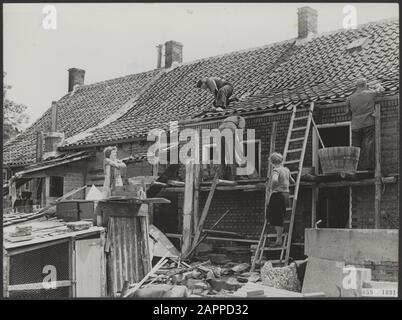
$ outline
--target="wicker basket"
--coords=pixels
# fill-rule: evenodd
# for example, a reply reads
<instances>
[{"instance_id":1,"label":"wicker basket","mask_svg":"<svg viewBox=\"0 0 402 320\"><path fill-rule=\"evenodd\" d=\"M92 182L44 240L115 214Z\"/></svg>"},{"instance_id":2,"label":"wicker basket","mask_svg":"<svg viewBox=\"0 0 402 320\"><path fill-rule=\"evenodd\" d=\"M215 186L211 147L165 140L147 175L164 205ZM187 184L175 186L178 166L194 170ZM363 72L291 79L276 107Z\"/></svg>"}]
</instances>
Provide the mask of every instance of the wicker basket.
<instances>
[{"instance_id":1,"label":"wicker basket","mask_svg":"<svg viewBox=\"0 0 402 320\"><path fill-rule=\"evenodd\" d=\"M360 148L356 147L330 147L318 150L318 155L321 165L324 174L344 172L345 173L356 173L360 154Z\"/></svg>"}]
</instances>

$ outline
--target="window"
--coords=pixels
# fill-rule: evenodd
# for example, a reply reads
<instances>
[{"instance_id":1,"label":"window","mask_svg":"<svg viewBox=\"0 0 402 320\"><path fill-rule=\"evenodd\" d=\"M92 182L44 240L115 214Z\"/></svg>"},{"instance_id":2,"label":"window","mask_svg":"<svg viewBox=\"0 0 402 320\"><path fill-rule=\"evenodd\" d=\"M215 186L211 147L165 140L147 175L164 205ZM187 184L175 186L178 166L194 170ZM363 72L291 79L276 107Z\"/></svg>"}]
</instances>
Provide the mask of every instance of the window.
<instances>
[{"instance_id":1,"label":"window","mask_svg":"<svg viewBox=\"0 0 402 320\"><path fill-rule=\"evenodd\" d=\"M52 197L59 197L63 196L64 182L64 178L62 177L52 176L54 177L50 177L50 185L49 196Z\"/></svg>"}]
</instances>

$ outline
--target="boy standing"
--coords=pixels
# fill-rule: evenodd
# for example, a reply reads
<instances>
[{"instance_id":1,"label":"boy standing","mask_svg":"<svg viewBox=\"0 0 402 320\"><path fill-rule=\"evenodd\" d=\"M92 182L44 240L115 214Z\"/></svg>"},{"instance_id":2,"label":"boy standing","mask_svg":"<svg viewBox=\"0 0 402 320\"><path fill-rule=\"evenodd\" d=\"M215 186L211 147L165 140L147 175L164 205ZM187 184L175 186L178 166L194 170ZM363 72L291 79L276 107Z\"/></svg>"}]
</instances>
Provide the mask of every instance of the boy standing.
<instances>
[{"instance_id":1,"label":"boy standing","mask_svg":"<svg viewBox=\"0 0 402 320\"><path fill-rule=\"evenodd\" d=\"M271 195L266 213L266 218L271 226L274 226L277 234L277 238L273 246L282 246L282 239L284 218L286 211L286 209L289 205L289 185L290 183L294 184L295 182L290 173L288 168L283 166L283 156L278 153L274 153L270 156L270 160L273 166L271 181Z\"/></svg>"}]
</instances>

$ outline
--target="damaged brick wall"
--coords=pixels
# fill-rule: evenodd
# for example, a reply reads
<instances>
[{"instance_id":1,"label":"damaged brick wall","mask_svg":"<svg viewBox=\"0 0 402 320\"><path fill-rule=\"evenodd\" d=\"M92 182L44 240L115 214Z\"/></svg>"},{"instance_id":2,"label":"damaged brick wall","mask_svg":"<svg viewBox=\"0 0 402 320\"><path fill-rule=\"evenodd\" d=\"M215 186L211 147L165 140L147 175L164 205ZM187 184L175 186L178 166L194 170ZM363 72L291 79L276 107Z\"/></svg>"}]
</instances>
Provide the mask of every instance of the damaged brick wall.
<instances>
[{"instance_id":1,"label":"damaged brick wall","mask_svg":"<svg viewBox=\"0 0 402 320\"><path fill-rule=\"evenodd\" d=\"M231 209L231 214L223 220L217 229L236 232L247 238L258 238L263 218L264 193L259 191L254 192L232 191L216 192L206 223L206 227L211 226L226 209ZM399 100L386 98L379 102L382 107L382 165L384 174L399 172ZM262 177L266 177L269 150L271 126L273 121L278 121L276 145L276 151L282 152L285 143L291 113L280 113L275 115L246 118L248 128L255 128L255 139L261 139ZM352 228L372 228L374 221L374 186L352 187ZM385 186L382 205L382 228L394 228L399 222L399 195L398 184ZM296 217L294 239L298 242L304 239L304 228L311 226L311 189L302 189L300 192ZM350 117L345 115L345 103L316 108L314 115L317 124L340 123L350 121ZM312 136L310 132L304 163L304 167L312 167ZM202 210L207 193L203 191L200 195L200 213ZM193 126L199 128L217 128L219 123L209 123L201 126Z\"/></svg>"}]
</instances>

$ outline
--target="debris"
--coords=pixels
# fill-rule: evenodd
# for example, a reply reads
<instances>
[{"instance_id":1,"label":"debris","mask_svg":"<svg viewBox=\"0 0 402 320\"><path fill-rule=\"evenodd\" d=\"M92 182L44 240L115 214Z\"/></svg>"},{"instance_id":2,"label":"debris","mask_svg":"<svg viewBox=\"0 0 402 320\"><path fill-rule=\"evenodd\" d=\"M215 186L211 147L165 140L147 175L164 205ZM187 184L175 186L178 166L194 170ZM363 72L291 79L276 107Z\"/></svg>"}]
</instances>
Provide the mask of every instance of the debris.
<instances>
[{"instance_id":1,"label":"debris","mask_svg":"<svg viewBox=\"0 0 402 320\"><path fill-rule=\"evenodd\" d=\"M238 277L236 278L239 283L247 283L248 281L248 279L244 277L239 276L241 277Z\"/></svg>"},{"instance_id":2,"label":"debris","mask_svg":"<svg viewBox=\"0 0 402 320\"><path fill-rule=\"evenodd\" d=\"M186 269L179 269L173 270L167 273L168 276L172 276L177 274L187 272L185 271L190 271L197 268L201 270L203 269L199 268L203 266L203 265L210 264L210 262L209 260L207 261L193 265Z\"/></svg>"},{"instance_id":3,"label":"debris","mask_svg":"<svg viewBox=\"0 0 402 320\"><path fill-rule=\"evenodd\" d=\"M270 297L281 297L286 298L303 297L303 294L297 292L280 289L268 286L262 284L254 283L249 282L240 288L240 289L233 293L234 298L235 297L248 297L248 292L253 292L257 290L261 290L265 293L264 294L259 296Z\"/></svg>"},{"instance_id":4,"label":"debris","mask_svg":"<svg viewBox=\"0 0 402 320\"><path fill-rule=\"evenodd\" d=\"M299 261L295 261L296 265L296 268L299 281L300 281L301 287L303 286L303 283L306 270L308 259L304 259L306 260Z\"/></svg>"},{"instance_id":5,"label":"debris","mask_svg":"<svg viewBox=\"0 0 402 320\"><path fill-rule=\"evenodd\" d=\"M211 288L217 291L223 290L234 291L238 289L242 286L235 278L229 278L227 279L210 279L209 282L211 286Z\"/></svg>"},{"instance_id":6,"label":"debris","mask_svg":"<svg viewBox=\"0 0 402 320\"><path fill-rule=\"evenodd\" d=\"M32 233L32 226L26 225L22 226L16 226L15 228L15 232L10 233L10 236L13 237L30 236Z\"/></svg>"},{"instance_id":7,"label":"debris","mask_svg":"<svg viewBox=\"0 0 402 320\"><path fill-rule=\"evenodd\" d=\"M184 275L182 274L176 274L172 276L171 277L172 284L177 285L181 285L185 283L185 279L186 280Z\"/></svg>"},{"instance_id":8,"label":"debris","mask_svg":"<svg viewBox=\"0 0 402 320\"><path fill-rule=\"evenodd\" d=\"M161 257L165 255L166 251L168 251L168 253L167 257L177 257L181 254L179 252L170 241L163 232L161 232L158 228L151 224L149 227L149 231L150 237L154 239L156 242L154 246L153 255L159 257Z\"/></svg>"},{"instance_id":9,"label":"debris","mask_svg":"<svg viewBox=\"0 0 402 320\"><path fill-rule=\"evenodd\" d=\"M189 293L188 289L184 286L179 286L163 284L158 284L156 285L148 285L147 287L138 289L134 292L130 294L131 297L148 298L171 297L188 297Z\"/></svg>"},{"instance_id":10,"label":"debris","mask_svg":"<svg viewBox=\"0 0 402 320\"><path fill-rule=\"evenodd\" d=\"M165 297L172 297L170 298L177 297L187 297L189 296L189 292L187 288L184 286L174 286L166 293Z\"/></svg>"},{"instance_id":11,"label":"debris","mask_svg":"<svg viewBox=\"0 0 402 320\"><path fill-rule=\"evenodd\" d=\"M247 263L244 263L237 265L232 268L231 270L236 273L240 273L245 271L250 268L250 265Z\"/></svg>"},{"instance_id":12,"label":"debris","mask_svg":"<svg viewBox=\"0 0 402 320\"><path fill-rule=\"evenodd\" d=\"M193 270L191 271L186 272L182 275L186 278L184 279L199 279L201 277L202 273L200 271L196 270Z\"/></svg>"},{"instance_id":13,"label":"debris","mask_svg":"<svg viewBox=\"0 0 402 320\"><path fill-rule=\"evenodd\" d=\"M122 297L128 297L134 295L134 294L141 286L141 285L145 283L149 277L150 277L167 262L166 257L167 256L163 256L158 262L144 278L138 283L134 286L134 288L128 290L127 293Z\"/></svg>"},{"instance_id":14,"label":"debris","mask_svg":"<svg viewBox=\"0 0 402 320\"><path fill-rule=\"evenodd\" d=\"M264 296L264 290L258 289L254 289L256 290L249 290L246 292L247 296L247 297Z\"/></svg>"},{"instance_id":15,"label":"debris","mask_svg":"<svg viewBox=\"0 0 402 320\"><path fill-rule=\"evenodd\" d=\"M209 288L208 284L204 282L197 279L188 279L186 283L186 287L189 289L198 289L205 290Z\"/></svg>"},{"instance_id":16,"label":"debris","mask_svg":"<svg viewBox=\"0 0 402 320\"><path fill-rule=\"evenodd\" d=\"M7 237L7 240L11 242L15 242L28 241L34 239L34 236L32 235L27 235L23 236L13 236Z\"/></svg>"},{"instance_id":17,"label":"debris","mask_svg":"<svg viewBox=\"0 0 402 320\"><path fill-rule=\"evenodd\" d=\"M208 254L208 258L210 259L212 263L219 264L220 264L224 265L225 263L230 262L230 261L226 255L224 254L210 253L212 254Z\"/></svg>"},{"instance_id":18,"label":"debris","mask_svg":"<svg viewBox=\"0 0 402 320\"><path fill-rule=\"evenodd\" d=\"M246 273L242 273L240 277L243 278L245 278L249 281L247 282L252 282L254 283L260 280L261 278L259 273L257 272L244 272Z\"/></svg>"},{"instance_id":19,"label":"debris","mask_svg":"<svg viewBox=\"0 0 402 320\"><path fill-rule=\"evenodd\" d=\"M213 250L213 245L210 243L200 243L196 248L195 250L196 254L206 253L214 251Z\"/></svg>"},{"instance_id":20,"label":"debris","mask_svg":"<svg viewBox=\"0 0 402 320\"><path fill-rule=\"evenodd\" d=\"M280 289L290 290L291 291L300 292L301 290L300 282L297 276L296 265L293 263L287 266L283 267L273 267L271 261L267 261L261 269L261 277L263 284L272 287Z\"/></svg>"},{"instance_id":21,"label":"debris","mask_svg":"<svg viewBox=\"0 0 402 320\"><path fill-rule=\"evenodd\" d=\"M72 230L73 231L79 231L88 229L93 226L93 223L90 221L76 221L74 222L69 222L66 224L68 228Z\"/></svg>"},{"instance_id":22,"label":"debris","mask_svg":"<svg viewBox=\"0 0 402 320\"><path fill-rule=\"evenodd\" d=\"M206 279L207 280L215 279L216 278L212 270L209 270L207 274Z\"/></svg>"}]
</instances>

